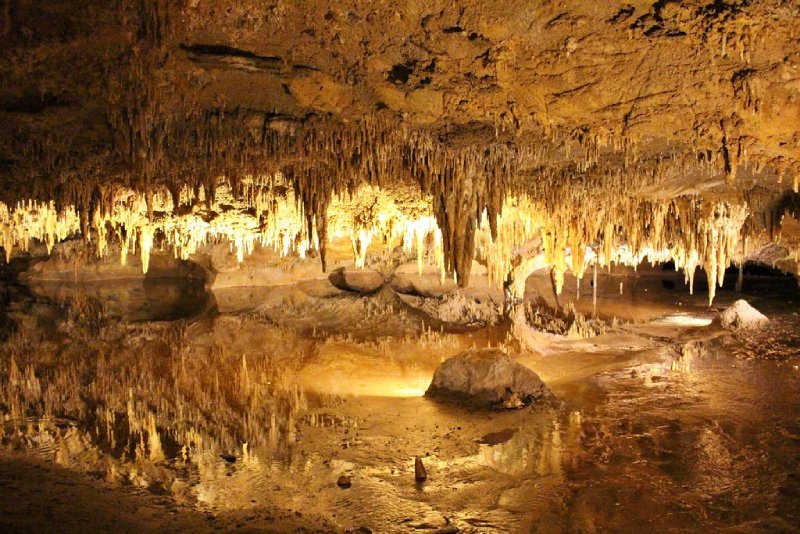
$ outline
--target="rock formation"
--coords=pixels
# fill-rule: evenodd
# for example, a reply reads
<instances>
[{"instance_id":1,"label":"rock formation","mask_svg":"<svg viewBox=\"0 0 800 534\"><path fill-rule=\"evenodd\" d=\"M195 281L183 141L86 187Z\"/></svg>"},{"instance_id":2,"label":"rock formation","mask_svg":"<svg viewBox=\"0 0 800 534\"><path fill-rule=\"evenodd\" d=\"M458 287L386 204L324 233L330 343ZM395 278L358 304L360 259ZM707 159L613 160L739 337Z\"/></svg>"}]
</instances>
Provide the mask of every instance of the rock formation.
<instances>
[{"instance_id":1,"label":"rock formation","mask_svg":"<svg viewBox=\"0 0 800 534\"><path fill-rule=\"evenodd\" d=\"M722 326L727 328L742 329L748 329L761 327L768 322L768 318L750 305L747 301L741 299L736 301L722 312L720 314L719 318Z\"/></svg>"},{"instance_id":2,"label":"rock formation","mask_svg":"<svg viewBox=\"0 0 800 534\"><path fill-rule=\"evenodd\" d=\"M452 3L436 0L423 6L310 0L298 2L121 0L97 6L78 0L46 6L27 0L0 9L0 77L0 242L6 261L36 239L50 251L57 240L80 236L100 258L116 247L123 265L129 253L138 253L146 273L152 251L168 251L185 260L209 243L227 242L240 263L256 246L272 247L284 254L315 255L325 271L329 241L345 236L351 240L354 266L364 267L369 248L403 246L433 263L462 286L468 286L474 259L484 263L498 286L514 276L531 242L538 240L559 292L567 269L581 277L589 265L673 261L692 284L697 267L705 269L712 301L726 267L775 244L796 213L800 156L798 6L793 2L690 1L593 4L576 0L529 5L518 0ZM797 270L797 248L791 234L772 261L788 270Z\"/></svg>"},{"instance_id":3,"label":"rock formation","mask_svg":"<svg viewBox=\"0 0 800 534\"><path fill-rule=\"evenodd\" d=\"M495 349L469 350L447 360L436 369L431 383L425 395L430 397L456 400L464 402L508 408L515 408L539 402L551 396L550 391L535 372L518 363L502 351Z\"/></svg>"}]
</instances>

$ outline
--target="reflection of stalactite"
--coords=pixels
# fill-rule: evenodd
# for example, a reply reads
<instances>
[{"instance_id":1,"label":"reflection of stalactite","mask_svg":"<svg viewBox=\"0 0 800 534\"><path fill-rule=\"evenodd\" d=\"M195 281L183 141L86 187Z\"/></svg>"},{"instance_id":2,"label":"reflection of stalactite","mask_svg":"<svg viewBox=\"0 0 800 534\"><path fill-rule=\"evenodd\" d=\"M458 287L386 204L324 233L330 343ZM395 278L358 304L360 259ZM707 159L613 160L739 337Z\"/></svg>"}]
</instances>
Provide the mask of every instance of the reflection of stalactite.
<instances>
[{"instance_id":1,"label":"reflection of stalactite","mask_svg":"<svg viewBox=\"0 0 800 534\"><path fill-rule=\"evenodd\" d=\"M4 401L0 407L0 414L6 422L22 421L14 435L28 439L28 444L48 448L60 463L88 462L91 471L96 470L98 458L108 454L102 463L110 462L133 475L140 471L142 486L158 469L157 464L178 459L167 455L178 454L183 461L199 463L204 453L241 449L243 460L256 461L253 451L272 452L294 442L296 430L295 421L307 407L305 397L293 376L277 369L269 354L258 354L245 363L242 355L228 352L223 348L186 357L185 330L144 327L144 339L134 335L130 342L138 347L116 343L108 344L91 367L68 365L52 368L41 361L40 350L10 359L7 371L0 375L0 388ZM76 420L87 426L77 432ZM65 429L59 421L62 417L69 422ZM300 347L285 347L299 354Z\"/></svg>"}]
</instances>

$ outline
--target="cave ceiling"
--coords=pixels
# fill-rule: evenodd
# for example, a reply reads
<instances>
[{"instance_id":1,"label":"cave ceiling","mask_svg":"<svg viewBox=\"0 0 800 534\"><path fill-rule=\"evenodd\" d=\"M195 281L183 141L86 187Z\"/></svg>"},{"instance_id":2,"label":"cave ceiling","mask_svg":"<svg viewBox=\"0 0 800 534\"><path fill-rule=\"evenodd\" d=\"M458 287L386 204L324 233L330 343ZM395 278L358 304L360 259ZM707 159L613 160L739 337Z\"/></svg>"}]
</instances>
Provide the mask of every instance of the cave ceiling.
<instances>
[{"instance_id":1,"label":"cave ceiling","mask_svg":"<svg viewBox=\"0 0 800 534\"><path fill-rule=\"evenodd\" d=\"M207 127L208 117L239 119L227 135L244 137L268 129L280 132L305 126L310 120L350 123L373 117L431 133L435 141L454 148L495 143L550 147L553 164L580 157L590 144L598 144L611 160L626 150L649 156L720 159L719 170L734 173L742 156L775 173L797 174L800 148L800 7L791 1L589 2L464 1L460 2L192 1L50 2L3 2L0 109L3 125L0 152L5 177L25 168L46 179L92 164L101 172L134 173L131 160L164 157L181 139L160 140L153 130L171 128L175 134ZM710 181L720 179L720 171L687 177ZM170 180L170 176L142 176L130 179Z\"/></svg>"},{"instance_id":2,"label":"cave ceiling","mask_svg":"<svg viewBox=\"0 0 800 534\"><path fill-rule=\"evenodd\" d=\"M800 6L793 0L638 1L624 2L485 0L444 1L122 0L112 2L7 0L0 2L0 196L9 206L22 199L54 200L57 209L73 205L85 234L98 203L109 213L108 188L126 187L145 195L149 219L153 218L153 191L169 190L177 213L183 189L212 191L223 176L235 199L243 196L247 177L280 174L302 205L310 236L326 239L324 213L336 195L364 185L417 184L432 200L432 211L443 234L446 270L467 274L482 213L487 213L493 239L506 196L515 193L579 204L612 192L629 198L670 200L687 194L726 199L769 194L774 209L800 177ZM593 244L600 230L580 241ZM556 193L581 186L583 193Z\"/></svg>"}]
</instances>

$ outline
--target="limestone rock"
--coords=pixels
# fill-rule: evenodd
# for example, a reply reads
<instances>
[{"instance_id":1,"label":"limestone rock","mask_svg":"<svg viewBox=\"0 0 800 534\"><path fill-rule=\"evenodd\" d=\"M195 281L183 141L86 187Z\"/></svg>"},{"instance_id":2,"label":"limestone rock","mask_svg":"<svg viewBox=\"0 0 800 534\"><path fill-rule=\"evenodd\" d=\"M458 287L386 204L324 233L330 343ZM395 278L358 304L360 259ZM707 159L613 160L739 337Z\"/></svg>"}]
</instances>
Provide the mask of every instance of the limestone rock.
<instances>
[{"instance_id":1,"label":"limestone rock","mask_svg":"<svg viewBox=\"0 0 800 534\"><path fill-rule=\"evenodd\" d=\"M340 289L362 293L370 293L380 288L384 282L383 276L378 272L368 269L349 269L341 268L332 272L329 277L331 284Z\"/></svg>"},{"instance_id":2,"label":"limestone rock","mask_svg":"<svg viewBox=\"0 0 800 534\"><path fill-rule=\"evenodd\" d=\"M470 350L451 358L440 365L435 372L432 382L427 391L426 396L451 399L486 405L501 406L505 408L515 408L534 403L551 396L551 392L535 372L513 360L510 356L497 349Z\"/></svg>"},{"instance_id":3,"label":"limestone rock","mask_svg":"<svg viewBox=\"0 0 800 534\"><path fill-rule=\"evenodd\" d=\"M736 329L748 329L762 327L769 319L744 300L740 299L735 302L720 314L721 325L726 328L730 327Z\"/></svg>"},{"instance_id":4,"label":"limestone rock","mask_svg":"<svg viewBox=\"0 0 800 534\"><path fill-rule=\"evenodd\" d=\"M418 482L424 482L427 478L427 472L421 459L418 455L415 458L415 480Z\"/></svg>"}]
</instances>

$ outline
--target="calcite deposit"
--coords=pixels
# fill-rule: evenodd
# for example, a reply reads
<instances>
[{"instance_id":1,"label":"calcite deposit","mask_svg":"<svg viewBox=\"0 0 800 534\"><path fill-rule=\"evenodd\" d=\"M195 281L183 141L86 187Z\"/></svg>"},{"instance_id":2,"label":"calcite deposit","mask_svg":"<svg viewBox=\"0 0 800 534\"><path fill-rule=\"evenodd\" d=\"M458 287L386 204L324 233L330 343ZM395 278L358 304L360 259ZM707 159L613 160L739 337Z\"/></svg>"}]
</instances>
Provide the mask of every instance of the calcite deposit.
<instances>
[{"instance_id":1,"label":"calcite deposit","mask_svg":"<svg viewBox=\"0 0 800 534\"><path fill-rule=\"evenodd\" d=\"M0 531L268 532L794 532L800 523L800 314L800 2L786 0L0 0Z\"/></svg>"},{"instance_id":2,"label":"calcite deposit","mask_svg":"<svg viewBox=\"0 0 800 534\"><path fill-rule=\"evenodd\" d=\"M351 239L355 267L364 267L370 247L402 245L438 265L443 275L468 286L474 258L486 265L495 284L506 282L537 240L560 292L567 269L581 278L588 265L673 260L691 284L698 266L707 272L710 303L729 263L743 261L780 237L784 217L795 215L800 159L800 47L796 33L800 10L794 2L545 2L533 6L519 1L403 4L377 2L119 1L98 6L77 0L44 7L33 1L7 3L2 10L0 130L0 242L7 261L37 240L47 244L78 236L102 259L113 242L124 265L127 254L138 253L146 273L151 252L163 250L188 260L201 246L224 240L240 262L258 245L303 257L311 250L325 270L328 241L344 235ZM774 262L796 270L796 248L783 246Z\"/></svg>"}]
</instances>

